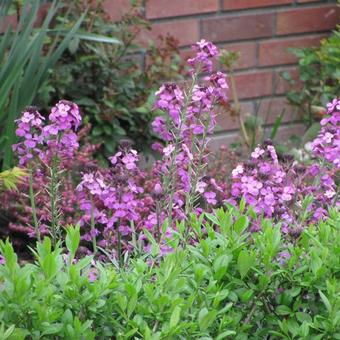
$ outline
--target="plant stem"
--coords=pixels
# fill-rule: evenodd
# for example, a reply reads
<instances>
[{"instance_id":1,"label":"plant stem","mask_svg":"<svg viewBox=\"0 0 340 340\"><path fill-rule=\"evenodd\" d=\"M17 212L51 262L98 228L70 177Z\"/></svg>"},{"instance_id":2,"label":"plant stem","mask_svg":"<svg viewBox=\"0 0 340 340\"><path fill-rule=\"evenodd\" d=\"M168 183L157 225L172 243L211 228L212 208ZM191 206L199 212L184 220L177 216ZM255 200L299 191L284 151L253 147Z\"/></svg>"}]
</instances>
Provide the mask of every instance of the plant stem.
<instances>
[{"instance_id":1,"label":"plant stem","mask_svg":"<svg viewBox=\"0 0 340 340\"><path fill-rule=\"evenodd\" d=\"M53 157L52 161L52 165L49 170L50 170L50 190L49 195L50 193L51 215L51 229L52 243L55 248L58 239L59 233L58 208L57 204L58 198L58 179L57 170L56 157Z\"/></svg>"},{"instance_id":2,"label":"plant stem","mask_svg":"<svg viewBox=\"0 0 340 340\"><path fill-rule=\"evenodd\" d=\"M229 78L230 80L232 95L235 107L235 109L239 122L243 136L245 142L248 147L250 147L250 144L249 137L245 128L241 113L241 109L237 93L235 80L234 75L232 70L230 70Z\"/></svg>"},{"instance_id":3,"label":"plant stem","mask_svg":"<svg viewBox=\"0 0 340 340\"><path fill-rule=\"evenodd\" d=\"M91 218L90 222L91 230L92 243L93 247L93 254L95 255L97 251L96 236L94 234L95 225L94 214L94 206L93 199L91 196Z\"/></svg>"},{"instance_id":4,"label":"plant stem","mask_svg":"<svg viewBox=\"0 0 340 340\"><path fill-rule=\"evenodd\" d=\"M123 267L122 256L121 238L121 234L119 230L119 225L118 223L117 230L117 248L118 258L119 268L122 268Z\"/></svg>"},{"instance_id":5,"label":"plant stem","mask_svg":"<svg viewBox=\"0 0 340 340\"><path fill-rule=\"evenodd\" d=\"M29 171L29 194L32 212L32 214L34 226L36 236L39 242L41 241L41 238L39 226L37 216L35 201L35 197L33 187L33 181L32 168L30 168Z\"/></svg>"}]
</instances>

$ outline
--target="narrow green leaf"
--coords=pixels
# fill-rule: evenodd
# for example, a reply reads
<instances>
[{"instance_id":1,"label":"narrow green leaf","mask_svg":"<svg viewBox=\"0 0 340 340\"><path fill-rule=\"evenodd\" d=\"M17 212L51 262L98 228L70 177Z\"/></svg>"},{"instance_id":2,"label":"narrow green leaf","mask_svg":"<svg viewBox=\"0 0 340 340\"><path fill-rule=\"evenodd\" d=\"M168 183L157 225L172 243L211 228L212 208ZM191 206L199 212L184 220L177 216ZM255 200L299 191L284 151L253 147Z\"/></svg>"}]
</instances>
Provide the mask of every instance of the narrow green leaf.
<instances>
[{"instance_id":1,"label":"narrow green leaf","mask_svg":"<svg viewBox=\"0 0 340 340\"><path fill-rule=\"evenodd\" d=\"M323 294L321 290L318 291L321 298L324 304L327 309L327 310L330 314L332 310L332 307L328 299L324 293Z\"/></svg>"},{"instance_id":2,"label":"narrow green leaf","mask_svg":"<svg viewBox=\"0 0 340 340\"><path fill-rule=\"evenodd\" d=\"M239 255L238 257L237 264L237 268L240 274L242 279L245 277L254 263L254 260L247 250L242 250Z\"/></svg>"},{"instance_id":3,"label":"narrow green leaf","mask_svg":"<svg viewBox=\"0 0 340 340\"><path fill-rule=\"evenodd\" d=\"M170 328L172 328L176 327L180 319L181 310L180 306L176 306L173 311L170 318Z\"/></svg>"}]
</instances>

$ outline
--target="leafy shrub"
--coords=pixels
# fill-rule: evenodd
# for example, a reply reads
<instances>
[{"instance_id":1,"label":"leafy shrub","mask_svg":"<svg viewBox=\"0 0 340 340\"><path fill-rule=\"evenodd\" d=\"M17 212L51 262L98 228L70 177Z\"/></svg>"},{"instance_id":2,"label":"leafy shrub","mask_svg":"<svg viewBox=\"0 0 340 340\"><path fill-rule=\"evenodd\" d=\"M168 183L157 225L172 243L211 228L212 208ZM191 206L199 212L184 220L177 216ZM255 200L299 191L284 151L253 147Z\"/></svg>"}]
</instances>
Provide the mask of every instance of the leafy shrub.
<instances>
[{"instance_id":1,"label":"leafy shrub","mask_svg":"<svg viewBox=\"0 0 340 340\"><path fill-rule=\"evenodd\" d=\"M340 89L340 72L338 67L340 59L340 26L338 26L331 36L321 41L321 46L317 48L291 49L292 51L299 59L298 69L299 71L299 81L303 84L302 88L297 91L292 91L287 93L287 97L290 103L298 107L300 111L304 114L303 118L309 127L313 122L320 117L320 110L323 114L323 108L331 100L339 95ZM294 81L286 75L291 82Z\"/></svg>"},{"instance_id":2,"label":"leafy shrub","mask_svg":"<svg viewBox=\"0 0 340 340\"><path fill-rule=\"evenodd\" d=\"M59 242L53 251L49 238L39 243L34 251L36 262L20 266L9 242L0 244L5 263L0 266L0 278L2 289L0 300L1 330L10 339L65 337L75 339L114 338L121 339L201 338L210 339L245 339L252 338L293 339L340 339L339 255L340 227L339 211L332 209L328 220L319 223L317 228L306 228L297 239L288 240L281 234L279 225L272 224L271 220L262 220L262 231L251 235L247 231L248 222L247 213L242 213L231 206L204 216L209 221L204 226L194 218L189 235L185 232L183 222L169 241L175 250L161 259L156 244L149 257L132 259L127 266L119 270L110 264L103 265L89 257L74 261L80 237L79 228L67 227L66 249L61 248ZM180 240L189 237L197 239L194 245L187 243L185 248L179 247Z\"/></svg>"},{"instance_id":3,"label":"leafy shrub","mask_svg":"<svg viewBox=\"0 0 340 340\"><path fill-rule=\"evenodd\" d=\"M70 43L68 50L54 67L51 76L40 93L37 103L47 111L58 99L63 98L75 102L82 106L85 114L85 121L90 122L92 126L90 137L92 143L99 143L102 147L97 151L102 151L101 160L104 161L116 151L121 139L130 139L140 148L146 150L155 137L151 132L149 124L153 118L152 114L154 93L164 79L179 79L180 67L176 40L170 37L163 38L159 47L152 45L146 48L138 44L137 39L140 33L147 31L150 27L150 23L143 18L140 6L135 3L131 11L124 16L120 22L111 23L103 7L104 1L97 1L88 8L87 15L80 28L84 32L106 37L103 44L103 39L81 40L76 36ZM56 28L71 26L87 8L87 4L81 0L64 3L64 9L60 11ZM109 37L114 43L105 43Z\"/></svg>"}]
</instances>

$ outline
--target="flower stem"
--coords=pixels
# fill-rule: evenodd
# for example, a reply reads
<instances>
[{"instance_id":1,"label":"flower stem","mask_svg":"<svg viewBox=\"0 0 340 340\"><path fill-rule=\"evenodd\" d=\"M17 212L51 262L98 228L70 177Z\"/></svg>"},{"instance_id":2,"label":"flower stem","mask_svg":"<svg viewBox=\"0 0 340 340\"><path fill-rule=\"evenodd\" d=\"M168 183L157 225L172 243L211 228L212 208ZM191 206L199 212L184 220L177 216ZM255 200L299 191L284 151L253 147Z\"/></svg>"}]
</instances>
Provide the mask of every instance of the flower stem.
<instances>
[{"instance_id":1,"label":"flower stem","mask_svg":"<svg viewBox=\"0 0 340 340\"><path fill-rule=\"evenodd\" d=\"M117 230L117 248L119 268L122 268L123 266L122 250L121 241L121 234L119 230L119 225L118 223Z\"/></svg>"},{"instance_id":2,"label":"flower stem","mask_svg":"<svg viewBox=\"0 0 340 340\"><path fill-rule=\"evenodd\" d=\"M34 226L36 236L39 242L41 241L41 237L40 232L39 225L37 217L36 207L35 202L35 197L33 187L33 180L32 169L30 169L29 174L29 194L32 212L32 214Z\"/></svg>"},{"instance_id":3,"label":"flower stem","mask_svg":"<svg viewBox=\"0 0 340 340\"><path fill-rule=\"evenodd\" d=\"M49 170L50 170L50 193L49 191L50 196L51 214L51 230L52 242L53 246L55 246L58 240L59 234L60 233L59 226L59 215L57 202L58 200L58 183L57 164L55 156L52 161L52 165Z\"/></svg>"},{"instance_id":4,"label":"flower stem","mask_svg":"<svg viewBox=\"0 0 340 340\"><path fill-rule=\"evenodd\" d=\"M97 251L96 237L94 233L95 226L94 213L94 206L93 199L91 196L91 218L90 222L91 232L92 241L93 249L93 254L95 255Z\"/></svg>"},{"instance_id":5,"label":"flower stem","mask_svg":"<svg viewBox=\"0 0 340 340\"><path fill-rule=\"evenodd\" d=\"M241 111L240 103L238 97L234 75L232 70L230 70L229 78L230 80L232 95L235 107L235 109L239 122L245 143L250 149L250 142L248 134L246 130L242 116Z\"/></svg>"}]
</instances>

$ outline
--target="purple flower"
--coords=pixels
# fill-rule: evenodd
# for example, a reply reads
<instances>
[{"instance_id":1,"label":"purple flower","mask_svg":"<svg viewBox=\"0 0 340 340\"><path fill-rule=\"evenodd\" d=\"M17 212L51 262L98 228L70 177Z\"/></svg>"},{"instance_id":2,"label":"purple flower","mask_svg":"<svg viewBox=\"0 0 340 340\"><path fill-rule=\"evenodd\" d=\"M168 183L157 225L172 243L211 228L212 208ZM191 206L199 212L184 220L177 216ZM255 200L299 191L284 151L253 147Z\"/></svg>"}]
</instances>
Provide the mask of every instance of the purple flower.
<instances>
[{"instance_id":1,"label":"purple flower","mask_svg":"<svg viewBox=\"0 0 340 340\"><path fill-rule=\"evenodd\" d=\"M331 103L327 104L328 112L329 116L321 120L321 129L316 139L312 142L312 146L313 154L317 157L326 160L330 164L336 168L340 170L340 99L334 99Z\"/></svg>"},{"instance_id":2,"label":"purple flower","mask_svg":"<svg viewBox=\"0 0 340 340\"><path fill-rule=\"evenodd\" d=\"M163 149L163 153L165 157L169 157L175 149L174 145L170 144L168 146Z\"/></svg>"},{"instance_id":3,"label":"purple flower","mask_svg":"<svg viewBox=\"0 0 340 340\"><path fill-rule=\"evenodd\" d=\"M216 197L216 193L214 192L205 192L204 195L204 197L209 204L215 205L217 202Z\"/></svg>"},{"instance_id":4,"label":"purple flower","mask_svg":"<svg viewBox=\"0 0 340 340\"><path fill-rule=\"evenodd\" d=\"M188 59L188 63L192 68L192 72L200 67L202 72L211 72L212 68L212 59L217 57L219 53L217 48L213 43L206 41L203 38L201 41L196 43L193 47L193 48L196 52L196 56L192 58Z\"/></svg>"},{"instance_id":5,"label":"purple flower","mask_svg":"<svg viewBox=\"0 0 340 340\"><path fill-rule=\"evenodd\" d=\"M59 130L76 129L78 128L82 120L80 115L78 106L74 103L65 100L61 100L52 108L49 116L49 120L55 124Z\"/></svg>"},{"instance_id":6,"label":"purple flower","mask_svg":"<svg viewBox=\"0 0 340 340\"><path fill-rule=\"evenodd\" d=\"M286 263L291 257L290 253L287 251L283 251L278 254L277 259L280 265L282 266L286 264Z\"/></svg>"}]
</instances>

